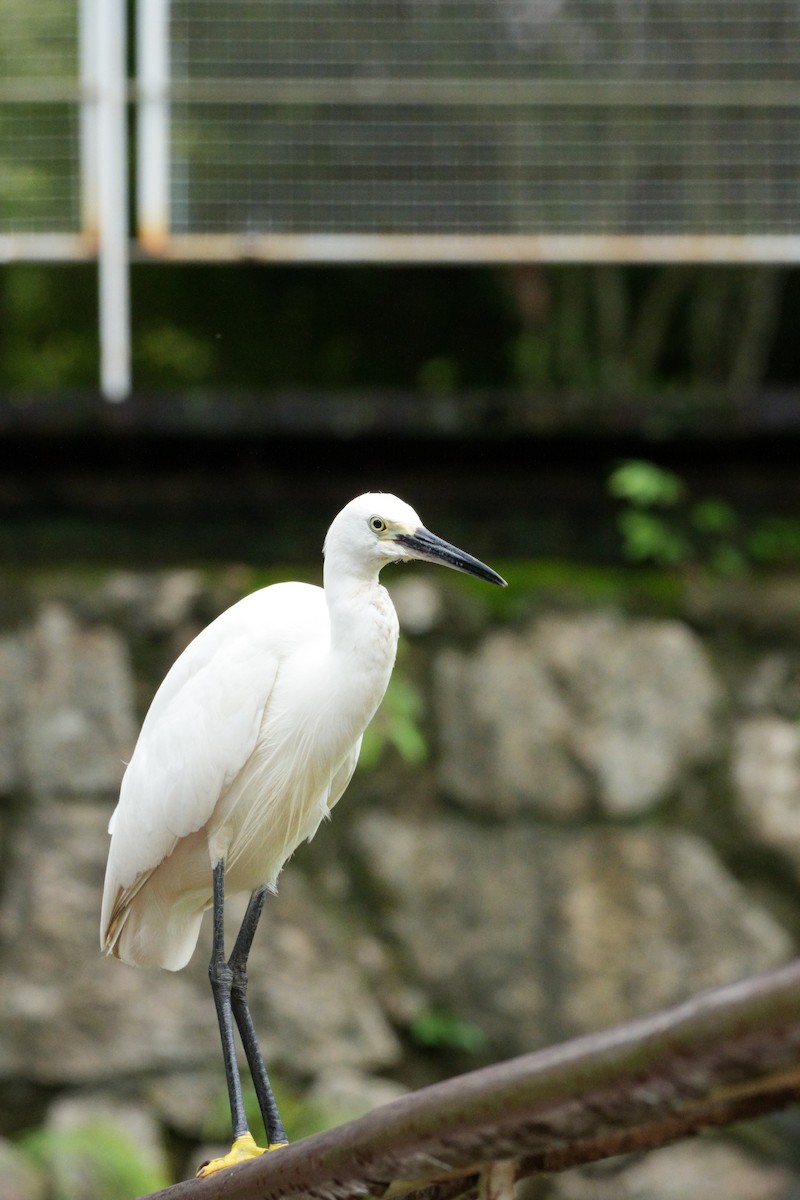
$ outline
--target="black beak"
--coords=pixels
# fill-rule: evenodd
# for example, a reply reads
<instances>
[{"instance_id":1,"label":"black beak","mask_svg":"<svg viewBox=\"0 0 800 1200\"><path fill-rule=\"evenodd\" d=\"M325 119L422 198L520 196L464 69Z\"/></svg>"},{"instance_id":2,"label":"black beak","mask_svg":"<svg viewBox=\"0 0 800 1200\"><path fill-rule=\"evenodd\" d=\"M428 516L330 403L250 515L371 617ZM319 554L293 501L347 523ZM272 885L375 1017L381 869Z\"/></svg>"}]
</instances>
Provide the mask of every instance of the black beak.
<instances>
[{"instance_id":1,"label":"black beak","mask_svg":"<svg viewBox=\"0 0 800 1200\"><path fill-rule=\"evenodd\" d=\"M410 551L415 558L441 564L499 586L506 587L506 581L497 573L479 560L445 541L421 526L414 534L396 534L394 540Z\"/></svg>"}]
</instances>

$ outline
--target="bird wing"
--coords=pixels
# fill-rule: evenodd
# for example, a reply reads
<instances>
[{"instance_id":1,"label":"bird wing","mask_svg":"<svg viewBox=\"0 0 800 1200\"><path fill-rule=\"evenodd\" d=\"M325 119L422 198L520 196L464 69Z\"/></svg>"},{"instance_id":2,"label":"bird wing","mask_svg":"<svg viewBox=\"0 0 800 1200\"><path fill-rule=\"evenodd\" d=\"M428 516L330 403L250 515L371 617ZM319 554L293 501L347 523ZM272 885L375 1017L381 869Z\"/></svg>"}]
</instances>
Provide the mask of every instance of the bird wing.
<instances>
[{"instance_id":1,"label":"bird wing","mask_svg":"<svg viewBox=\"0 0 800 1200\"><path fill-rule=\"evenodd\" d=\"M254 593L227 610L195 639L174 664L154 698L123 779L119 802L108 826L112 836L103 900L102 928L104 935L118 912L181 839L202 828L210 818L219 799L253 751L265 709L285 652L320 623L322 590L303 584L282 584Z\"/></svg>"},{"instance_id":2,"label":"bird wing","mask_svg":"<svg viewBox=\"0 0 800 1200\"><path fill-rule=\"evenodd\" d=\"M355 771L360 752L363 734L353 746L331 782L327 798L327 805L328 811L332 809L346 790Z\"/></svg>"}]
</instances>

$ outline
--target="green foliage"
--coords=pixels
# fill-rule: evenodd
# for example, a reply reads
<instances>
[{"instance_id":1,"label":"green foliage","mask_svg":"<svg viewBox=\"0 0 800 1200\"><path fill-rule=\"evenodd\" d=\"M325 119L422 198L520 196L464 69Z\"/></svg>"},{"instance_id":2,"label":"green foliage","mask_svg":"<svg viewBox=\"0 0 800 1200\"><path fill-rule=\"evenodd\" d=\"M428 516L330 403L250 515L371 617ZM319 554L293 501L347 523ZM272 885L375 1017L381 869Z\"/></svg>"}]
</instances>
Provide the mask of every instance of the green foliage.
<instances>
[{"instance_id":1,"label":"green foliage","mask_svg":"<svg viewBox=\"0 0 800 1200\"><path fill-rule=\"evenodd\" d=\"M432 1008L419 1011L413 1019L409 1029L412 1040L418 1045L425 1048L453 1050L470 1054L479 1054L487 1048L487 1038L482 1029L473 1023L464 1020L445 1010Z\"/></svg>"},{"instance_id":2,"label":"green foliage","mask_svg":"<svg viewBox=\"0 0 800 1200\"><path fill-rule=\"evenodd\" d=\"M156 324L149 324L138 334L133 348L134 360L134 369L139 386L170 387L199 383L212 374L215 362L215 353L212 341L197 336L168 321L161 321Z\"/></svg>"},{"instance_id":3,"label":"green foliage","mask_svg":"<svg viewBox=\"0 0 800 1200\"><path fill-rule=\"evenodd\" d=\"M569 604L624 607L632 601L646 605L649 611L672 612L681 602L682 584L679 578L654 566L639 569L634 582L627 567L597 566L579 562L544 558L535 560L517 560L496 564L508 582L508 589L484 588L484 594L488 599L485 609L491 620L503 623L525 622L544 602L547 606Z\"/></svg>"},{"instance_id":4,"label":"green foliage","mask_svg":"<svg viewBox=\"0 0 800 1200\"><path fill-rule=\"evenodd\" d=\"M625 502L626 506L618 517L618 526L622 535L625 556L632 562L651 562L663 567L675 567L687 562L692 556L691 540L675 520L674 511L686 494L682 479L646 460L629 460L618 466L609 478L608 487L612 496Z\"/></svg>"},{"instance_id":5,"label":"green foliage","mask_svg":"<svg viewBox=\"0 0 800 1200\"><path fill-rule=\"evenodd\" d=\"M730 505L725 502L714 499L708 499L699 502L692 508L692 520L695 528L701 533L724 536L731 536L736 534L739 522L736 514Z\"/></svg>"},{"instance_id":6,"label":"green foliage","mask_svg":"<svg viewBox=\"0 0 800 1200\"><path fill-rule=\"evenodd\" d=\"M612 472L608 484L610 493L617 498L625 500L641 509L653 506L673 506L684 497L685 487L682 480L675 474L665 470L650 462L642 460L629 460L624 462Z\"/></svg>"},{"instance_id":7,"label":"green foliage","mask_svg":"<svg viewBox=\"0 0 800 1200\"><path fill-rule=\"evenodd\" d=\"M85 268L61 273L58 278L69 282L72 288L68 296L54 283L52 272L38 264L2 272L3 291L0 299L5 314L0 336L0 386L12 390L55 391L60 388L93 386L96 378L95 282L94 273Z\"/></svg>"},{"instance_id":8,"label":"green foliage","mask_svg":"<svg viewBox=\"0 0 800 1200\"><path fill-rule=\"evenodd\" d=\"M674 266L563 265L548 268L530 265L507 273L508 286L517 304L519 331L508 347L507 359L515 380L526 388L576 391L585 395L674 397L680 388L680 401L642 412L642 421L653 430L678 432L694 411L715 405L711 394L722 386L728 395L751 391L764 381L781 334L780 307L787 273L781 268L682 267Z\"/></svg>"},{"instance_id":9,"label":"green foliage","mask_svg":"<svg viewBox=\"0 0 800 1200\"><path fill-rule=\"evenodd\" d=\"M511 348L512 369L515 379L529 387L539 387L551 383L550 372L550 348L548 342L543 335L523 330L512 343Z\"/></svg>"},{"instance_id":10,"label":"green foliage","mask_svg":"<svg viewBox=\"0 0 800 1200\"><path fill-rule=\"evenodd\" d=\"M630 562L651 562L663 567L698 566L722 577L741 574L753 565L796 565L800 560L800 521L774 517L763 518L747 531L741 517L728 502L708 496L691 503L685 483L677 476L645 461L631 460L620 465L610 476L608 486L610 493L626 505L617 517L625 555Z\"/></svg>"},{"instance_id":11,"label":"green foliage","mask_svg":"<svg viewBox=\"0 0 800 1200\"><path fill-rule=\"evenodd\" d=\"M625 556L633 562L652 562L660 566L671 567L681 565L690 557L690 545L687 539L662 517L636 508L632 508L619 515L618 526L623 537Z\"/></svg>"},{"instance_id":12,"label":"green foliage","mask_svg":"<svg viewBox=\"0 0 800 1200\"><path fill-rule=\"evenodd\" d=\"M547 401L548 393L567 393L567 402L553 407L555 423L582 420L580 397L610 395L612 417L620 394L639 407L638 422L651 431L678 433L715 405L711 389L724 382L729 392L757 385L765 374L772 340L779 339L775 354L793 365L796 355L790 313L779 327L777 310L746 354L743 341L726 333L711 361L695 359L685 327L701 297L705 272L687 273L678 268L557 267L518 272L482 267L399 269L389 267L225 266L161 264L135 262L131 273L135 380L140 388L171 388L403 388L431 396L489 388L520 387ZM96 386L96 271L90 265L17 264L0 269L0 387L18 391ZM0 157L0 219L6 225L17 214L27 229L33 221L72 229L76 217L60 199L65 182L42 164ZM728 323L759 307L752 271L735 276L740 304L723 306L718 320ZM41 306L25 305L18 283L33 277L47 293ZM51 334L73 343L68 357L61 350L49 361ZM585 409L586 422L604 422L605 406L594 404ZM73 134L57 128L53 144L62 148ZM534 292L520 281L533 273L538 281ZM781 280L769 278L768 287L778 290Z\"/></svg>"},{"instance_id":13,"label":"green foliage","mask_svg":"<svg viewBox=\"0 0 800 1200\"><path fill-rule=\"evenodd\" d=\"M20 1149L38 1166L44 1170L48 1179L50 1200L132 1200L144 1194L167 1186L170 1181L147 1161L135 1143L111 1123L93 1122L67 1129L38 1129L25 1134L19 1140Z\"/></svg>"},{"instance_id":14,"label":"green foliage","mask_svg":"<svg viewBox=\"0 0 800 1200\"><path fill-rule=\"evenodd\" d=\"M778 517L767 517L762 520L752 532L748 541L748 550L753 560L760 564L797 565L800 561L800 520Z\"/></svg>"},{"instance_id":15,"label":"green foliage","mask_svg":"<svg viewBox=\"0 0 800 1200\"><path fill-rule=\"evenodd\" d=\"M395 670L382 703L375 717L365 732L360 755L360 766L369 770L377 766L389 746L393 747L405 763L411 766L418 766L426 760L429 749L420 724L424 715L424 699L421 691L401 670Z\"/></svg>"}]
</instances>

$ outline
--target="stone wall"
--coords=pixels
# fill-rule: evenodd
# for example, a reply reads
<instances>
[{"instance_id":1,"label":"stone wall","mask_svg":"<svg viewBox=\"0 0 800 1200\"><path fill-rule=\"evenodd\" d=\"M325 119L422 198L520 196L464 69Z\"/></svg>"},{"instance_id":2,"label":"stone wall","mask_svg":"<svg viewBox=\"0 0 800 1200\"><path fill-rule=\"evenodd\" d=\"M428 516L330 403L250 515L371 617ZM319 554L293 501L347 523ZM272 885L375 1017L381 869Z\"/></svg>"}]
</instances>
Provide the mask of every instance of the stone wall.
<instances>
[{"instance_id":1,"label":"stone wall","mask_svg":"<svg viewBox=\"0 0 800 1200\"><path fill-rule=\"evenodd\" d=\"M297 1129L308 1119L309 1097L324 1121L338 1121L432 1078L629 1018L791 958L798 933L797 881L800 863L800 645L796 586L782 580L758 590L694 591L666 614L617 594L614 605L521 591L503 620L486 615L479 594L431 571L388 578L406 631L399 670L424 697L428 763L412 768L389 746L375 770L360 771L330 822L290 865L266 913L250 965L251 990L266 1057L280 1080ZM29 1126L71 1127L97 1118L119 1123L166 1172L185 1173L224 1123L224 1084L206 972L208 938L182 973L136 971L99 955L97 928L109 819L124 764L152 691L176 654L206 621L251 584L247 573L36 576L5 585L0 598L0 761L2 884L0 895L0 1133L10 1136ZM763 1124L761 1142L724 1137L665 1150L640 1161L530 1186L536 1197L624 1196L789 1197L799 1188L790 1166L794 1121L786 1116ZM45 1194L18 1164L20 1198ZM391 710L377 725L391 734Z\"/></svg>"}]
</instances>

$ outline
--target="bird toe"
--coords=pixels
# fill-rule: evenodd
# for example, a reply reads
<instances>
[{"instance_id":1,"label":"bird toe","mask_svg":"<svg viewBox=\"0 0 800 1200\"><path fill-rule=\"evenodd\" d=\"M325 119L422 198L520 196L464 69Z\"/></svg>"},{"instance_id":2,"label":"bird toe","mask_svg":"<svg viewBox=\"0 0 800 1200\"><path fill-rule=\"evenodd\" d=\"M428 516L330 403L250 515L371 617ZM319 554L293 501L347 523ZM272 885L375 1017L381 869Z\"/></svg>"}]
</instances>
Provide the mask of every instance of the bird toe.
<instances>
[{"instance_id":1,"label":"bird toe","mask_svg":"<svg viewBox=\"0 0 800 1200\"><path fill-rule=\"evenodd\" d=\"M276 1150L287 1143L270 1144L268 1148L259 1147L255 1142L252 1136L249 1132L235 1139L230 1151L225 1155L211 1160L203 1164L197 1172L197 1178L203 1178L241 1162L258 1157L269 1151Z\"/></svg>"}]
</instances>

